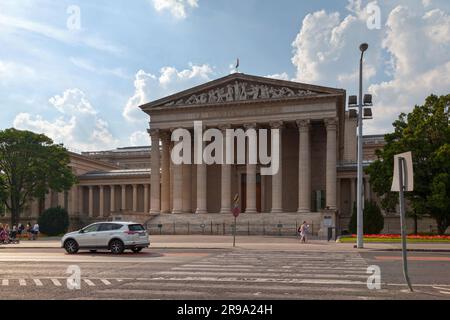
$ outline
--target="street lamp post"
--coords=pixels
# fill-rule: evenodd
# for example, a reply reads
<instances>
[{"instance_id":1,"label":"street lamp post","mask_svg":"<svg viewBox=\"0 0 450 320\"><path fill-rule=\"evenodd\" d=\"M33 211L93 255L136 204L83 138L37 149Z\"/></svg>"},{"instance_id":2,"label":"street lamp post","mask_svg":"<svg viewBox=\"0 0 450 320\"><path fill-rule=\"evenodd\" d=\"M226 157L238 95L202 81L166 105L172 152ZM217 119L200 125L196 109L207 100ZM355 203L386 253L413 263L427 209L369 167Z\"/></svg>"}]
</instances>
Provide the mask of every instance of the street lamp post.
<instances>
[{"instance_id":1,"label":"street lamp post","mask_svg":"<svg viewBox=\"0 0 450 320\"><path fill-rule=\"evenodd\" d=\"M363 213L362 204L363 172L363 110L362 112L363 104L362 95L363 87L363 57L364 53L368 48L368 44L364 43L360 45L361 56L360 61L359 90L358 113L358 150L357 173L357 248L363 248Z\"/></svg>"},{"instance_id":2,"label":"street lamp post","mask_svg":"<svg viewBox=\"0 0 450 320\"><path fill-rule=\"evenodd\" d=\"M361 56L360 61L359 90L359 101L357 96L349 96L349 108L357 108L358 111L350 109L350 118L357 118L358 126L358 135L357 158L357 248L363 248L363 120L368 119L372 119L372 110L366 107L372 106L372 97L369 93L363 96L363 57L364 53L368 48L368 44L364 43L360 45Z\"/></svg>"}]
</instances>

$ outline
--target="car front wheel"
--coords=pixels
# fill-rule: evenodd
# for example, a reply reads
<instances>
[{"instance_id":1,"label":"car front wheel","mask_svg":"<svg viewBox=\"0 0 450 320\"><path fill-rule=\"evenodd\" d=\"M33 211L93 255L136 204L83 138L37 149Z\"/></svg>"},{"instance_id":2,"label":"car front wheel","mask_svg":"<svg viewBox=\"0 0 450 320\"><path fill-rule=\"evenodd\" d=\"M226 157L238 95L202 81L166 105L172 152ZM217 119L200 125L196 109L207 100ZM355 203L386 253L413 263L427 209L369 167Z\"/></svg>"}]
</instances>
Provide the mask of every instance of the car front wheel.
<instances>
[{"instance_id":1,"label":"car front wheel","mask_svg":"<svg viewBox=\"0 0 450 320\"><path fill-rule=\"evenodd\" d=\"M119 254L123 253L124 249L125 249L124 246L123 242L119 240L112 240L110 244L110 251L114 254Z\"/></svg>"},{"instance_id":2,"label":"car front wheel","mask_svg":"<svg viewBox=\"0 0 450 320\"><path fill-rule=\"evenodd\" d=\"M75 240L71 239L70 239L65 242L64 247L67 253L70 254L76 254L78 252L79 248L78 244Z\"/></svg>"}]
</instances>

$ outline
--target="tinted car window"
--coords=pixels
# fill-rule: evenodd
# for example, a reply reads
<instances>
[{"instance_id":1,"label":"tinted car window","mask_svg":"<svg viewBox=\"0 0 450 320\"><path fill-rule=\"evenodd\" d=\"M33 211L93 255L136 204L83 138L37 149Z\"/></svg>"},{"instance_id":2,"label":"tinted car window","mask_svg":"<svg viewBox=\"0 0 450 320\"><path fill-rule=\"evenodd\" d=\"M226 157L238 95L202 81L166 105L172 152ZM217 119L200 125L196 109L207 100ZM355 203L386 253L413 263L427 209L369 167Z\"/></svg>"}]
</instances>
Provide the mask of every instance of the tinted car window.
<instances>
[{"instance_id":1,"label":"tinted car window","mask_svg":"<svg viewBox=\"0 0 450 320\"><path fill-rule=\"evenodd\" d=\"M99 231L112 231L120 229L122 226L123 225L112 223L104 223L100 225Z\"/></svg>"},{"instance_id":2,"label":"tinted car window","mask_svg":"<svg viewBox=\"0 0 450 320\"><path fill-rule=\"evenodd\" d=\"M129 225L128 227L130 231L144 231L144 227L142 225L138 224L132 224L134 225Z\"/></svg>"},{"instance_id":3,"label":"tinted car window","mask_svg":"<svg viewBox=\"0 0 450 320\"><path fill-rule=\"evenodd\" d=\"M82 230L86 233L92 232L96 232L98 230L99 226L99 224L96 224L88 226Z\"/></svg>"}]
</instances>

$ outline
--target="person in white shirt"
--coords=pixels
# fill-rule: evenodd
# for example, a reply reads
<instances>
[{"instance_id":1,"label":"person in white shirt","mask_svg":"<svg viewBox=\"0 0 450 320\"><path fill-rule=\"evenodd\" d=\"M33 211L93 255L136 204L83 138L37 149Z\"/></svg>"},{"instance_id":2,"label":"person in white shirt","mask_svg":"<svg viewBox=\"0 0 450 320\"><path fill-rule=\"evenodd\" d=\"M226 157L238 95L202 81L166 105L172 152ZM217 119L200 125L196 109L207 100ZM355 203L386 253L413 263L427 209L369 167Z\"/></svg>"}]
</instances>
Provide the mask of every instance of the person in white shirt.
<instances>
[{"instance_id":1,"label":"person in white shirt","mask_svg":"<svg viewBox=\"0 0 450 320\"><path fill-rule=\"evenodd\" d=\"M38 223L35 223L32 230L33 238L33 240L36 240L38 236L39 232L39 227Z\"/></svg>"}]
</instances>

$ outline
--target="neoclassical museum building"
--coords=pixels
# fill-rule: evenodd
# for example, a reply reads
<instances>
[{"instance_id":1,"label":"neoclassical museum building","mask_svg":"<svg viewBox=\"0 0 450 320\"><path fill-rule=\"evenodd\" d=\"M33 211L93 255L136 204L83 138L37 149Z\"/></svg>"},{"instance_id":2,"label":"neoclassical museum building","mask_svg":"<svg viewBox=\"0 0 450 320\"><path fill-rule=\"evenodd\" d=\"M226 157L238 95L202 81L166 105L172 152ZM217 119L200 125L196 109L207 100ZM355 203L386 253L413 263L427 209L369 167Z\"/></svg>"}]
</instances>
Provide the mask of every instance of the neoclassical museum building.
<instances>
[{"instance_id":1,"label":"neoclassical museum building","mask_svg":"<svg viewBox=\"0 0 450 320\"><path fill-rule=\"evenodd\" d=\"M78 177L78 184L65 193L50 192L44 200L33 201L23 215L25 220L33 220L46 208L59 205L66 208L74 221L84 224L94 221L111 219L132 220L145 223L156 232L173 233L199 232L221 234L227 234L233 220L231 211L236 195L241 213L238 219L238 231L251 234L295 232L296 226L305 221L312 225L313 233L323 237L330 226L338 233L347 230L353 204L356 200L357 121L346 109L346 90L235 73L141 106L142 116L150 120L148 132L151 138L151 146L121 148L107 151L71 153L71 166ZM170 157L174 143L171 139L172 130L183 128L193 132L194 121L201 121L204 129L215 128L223 132L227 129L280 129L279 141L281 156L278 173L274 175L261 175L262 164L188 164L174 165ZM375 159L375 150L384 147L383 135L363 137L364 166ZM385 212L385 232L398 232L398 214ZM379 201L369 185L369 178L364 176L364 199ZM422 221L418 228L429 231L429 221Z\"/></svg>"}]
</instances>

